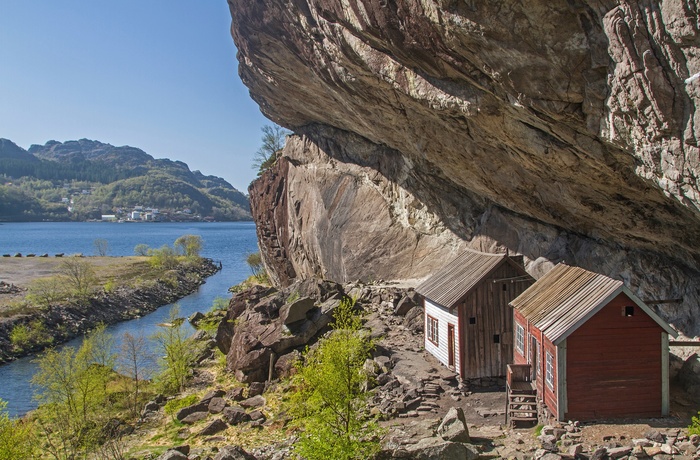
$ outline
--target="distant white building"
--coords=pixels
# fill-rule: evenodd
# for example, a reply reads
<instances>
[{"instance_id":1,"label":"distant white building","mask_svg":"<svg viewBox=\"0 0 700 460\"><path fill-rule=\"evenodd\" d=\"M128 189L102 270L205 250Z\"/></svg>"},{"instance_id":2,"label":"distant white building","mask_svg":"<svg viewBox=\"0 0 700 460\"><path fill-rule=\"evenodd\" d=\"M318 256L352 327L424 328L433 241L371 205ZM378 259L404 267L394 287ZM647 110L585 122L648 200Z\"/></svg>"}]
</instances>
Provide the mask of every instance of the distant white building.
<instances>
[{"instance_id":1,"label":"distant white building","mask_svg":"<svg viewBox=\"0 0 700 460\"><path fill-rule=\"evenodd\" d=\"M116 215L101 215L101 220L106 222L110 222L117 221L117 219Z\"/></svg>"},{"instance_id":2,"label":"distant white building","mask_svg":"<svg viewBox=\"0 0 700 460\"><path fill-rule=\"evenodd\" d=\"M134 210L136 211L132 211L130 216L131 218L131 220L141 220L141 213L142 212Z\"/></svg>"},{"instance_id":3,"label":"distant white building","mask_svg":"<svg viewBox=\"0 0 700 460\"><path fill-rule=\"evenodd\" d=\"M143 211L143 206L134 206L134 211Z\"/></svg>"}]
</instances>

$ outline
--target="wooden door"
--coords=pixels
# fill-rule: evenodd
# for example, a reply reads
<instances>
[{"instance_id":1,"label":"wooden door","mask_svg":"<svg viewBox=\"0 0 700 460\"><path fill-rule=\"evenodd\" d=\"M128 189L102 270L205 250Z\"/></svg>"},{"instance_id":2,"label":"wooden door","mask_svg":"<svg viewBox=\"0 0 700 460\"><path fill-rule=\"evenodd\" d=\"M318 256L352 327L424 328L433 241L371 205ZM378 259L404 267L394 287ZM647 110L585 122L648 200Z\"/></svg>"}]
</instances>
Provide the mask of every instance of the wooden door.
<instances>
[{"instance_id":1,"label":"wooden door","mask_svg":"<svg viewBox=\"0 0 700 460\"><path fill-rule=\"evenodd\" d=\"M447 336L448 358L448 367L455 367L455 336L454 325L448 323Z\"/></svg>"},{"instance_id":2,"label":"wooden door","mask_svg":"<svg viewBox=\"0 0 700 460\"><path fill-rule=\"evenodd\" d=\"M538 358L539 350L539 344L534 335L531 336L530 353L531 375L531 381L534 382L537 380L537 372L539 364Z\"/></svg>"}]
</instances>

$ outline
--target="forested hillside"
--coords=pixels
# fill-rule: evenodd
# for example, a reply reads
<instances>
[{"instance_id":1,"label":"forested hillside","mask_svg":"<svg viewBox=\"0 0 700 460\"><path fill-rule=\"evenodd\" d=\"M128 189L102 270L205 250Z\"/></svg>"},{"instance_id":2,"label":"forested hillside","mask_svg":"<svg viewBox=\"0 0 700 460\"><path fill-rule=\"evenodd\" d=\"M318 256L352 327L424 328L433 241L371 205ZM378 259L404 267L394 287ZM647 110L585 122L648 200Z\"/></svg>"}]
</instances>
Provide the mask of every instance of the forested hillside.
<instances>
[{"instance_id":1,"label":"forested hillside","mask_svg":"<svg viewBox=\"0 0 700 460\"><path fill-rule=\"evenodd\" d=\"M186 163L165 159L156 159L139 149L127 146L118 147L86 139L64 142L49 141L44 145L32 145L27 151L6 139L0 139L0 221L75 220L102 219L103 214L126 220L250 220L248 198L220 177L204 175L198 171L191 171Z\"/></svg>"}]
</instances>

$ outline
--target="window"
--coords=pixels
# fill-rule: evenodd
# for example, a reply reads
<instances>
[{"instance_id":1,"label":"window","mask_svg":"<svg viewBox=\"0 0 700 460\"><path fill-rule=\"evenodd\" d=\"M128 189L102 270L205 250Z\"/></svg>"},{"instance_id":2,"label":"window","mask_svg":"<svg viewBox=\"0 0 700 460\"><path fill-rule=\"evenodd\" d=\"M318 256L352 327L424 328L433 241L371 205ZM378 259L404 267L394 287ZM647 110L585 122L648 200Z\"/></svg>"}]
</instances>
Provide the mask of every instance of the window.
<instances>
[{"instance_id":1,"label":"window","mask_svg":"<svg viewBox=\"0 0 700 460\"><path fill-rule=\"evenodd\" d=\"M634 306L625 306L623 312L623 316L628 317L634 316L635 311Z\"/></svg>"},{"instance_id":2,"label":"window","mask_svg":"<svg viewBox=\"0 0 700 460\"><path fill-rule=\"evenodd\" d=\"M500 342L500 335L498 334L494 334L493 337L493 343L495 344L499 344Z\"/></svg>"},{"instance_id":3,"label":"window","mask_svg":"<svg viewBox=\"0 0 700 460\"><path fill-rule=\"evenodd\" d=\"M537 365L537 370L536 368L537 375L541 376L541 358L540 343L538 340L536 343L536 352L538 364Z\"/></svg>"},{"instance_id":4,"label":"window","mask_svg":"<svg viewBox=\"0 0 700 460\"><path fill-rule=\"evenodd\" d=\"M472 325L476 324L476 317L470 317L469 320L469 324Z\"/></svg>"},{"instance_id":5,"label":"window","mask_svg":"<svg viewBox=\"0 0 700 460\"><path fill-rule=\"evenodd\" d=\"M520 354L524 356L524 329L522 325L516 323L515 339L515 343L516 349Z\"/></svg>"},{"instance_id":6,"label":"window","mask_svg":"<svg viewBox=\"0 0 700 460\"><path fill-rule=\"evenodd\" d=\"M553 357L550 352L546 352L546 381L548 386L553 390L554 382L554 378Z\"/></svg>"},{"instance_id":7,"label":"window","mask_svg":"<svg viewBox=\"0 0 700 460\"><path fill-rule=\"evenodd\" d=\"M439 346L439 335L438 320L428 315L427 318L427 328L426 326L428 340L434 344L434 345Z\"/></svg>"}]
</instances>

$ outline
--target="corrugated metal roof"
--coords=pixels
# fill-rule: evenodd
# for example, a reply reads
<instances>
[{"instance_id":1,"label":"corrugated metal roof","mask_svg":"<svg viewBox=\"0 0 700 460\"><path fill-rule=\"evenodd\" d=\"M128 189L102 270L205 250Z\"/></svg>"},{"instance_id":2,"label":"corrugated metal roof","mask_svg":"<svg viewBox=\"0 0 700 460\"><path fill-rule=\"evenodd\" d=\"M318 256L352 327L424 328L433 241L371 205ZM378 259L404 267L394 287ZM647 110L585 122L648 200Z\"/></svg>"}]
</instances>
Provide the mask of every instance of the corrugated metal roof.
<instances>
[{"instance_id":1,"label":"corrugated metal roof","mask_svg":"<svg viewBox=\"0 0 700 460\"><path fill-rule=\"evenodd\" d=\"M569 335L591 316L623 291L638 305L644 309L655 321L668 331L672 329L647 306L627 289L622 281L576 267L560 263L510 303L519 312L553 342L557 344Z\"/></svg>"},{"instance_id":2,"label":"corrugated metal roof","mask_svg":"<svg viewBox=\"0 0 700 460\"><path fill-rule=\"evenodd\" d=\"M460 300L486 276L507 258L507 254L491 254L467 250L453 260L417 287L416 291L433 302L450 309Z\"/></svg>"}]
</instances>

